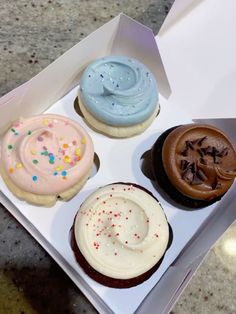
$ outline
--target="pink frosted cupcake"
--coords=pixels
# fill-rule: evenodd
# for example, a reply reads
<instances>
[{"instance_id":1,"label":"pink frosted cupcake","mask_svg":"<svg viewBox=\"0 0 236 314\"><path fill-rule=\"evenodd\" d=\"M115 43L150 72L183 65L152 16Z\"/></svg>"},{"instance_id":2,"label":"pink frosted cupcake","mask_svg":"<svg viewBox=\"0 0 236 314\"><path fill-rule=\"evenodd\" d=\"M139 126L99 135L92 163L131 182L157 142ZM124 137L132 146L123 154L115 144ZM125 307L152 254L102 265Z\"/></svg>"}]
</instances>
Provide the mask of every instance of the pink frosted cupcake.
<instances>
[{"instance_id":1,"label":"pink frosted cupcake","mask_svg":"<svg viewBox=\"0 0 236 314\"><path fill-rule=\"evenodd\" d=\"M49 206L53 206L58 198L65 200L72 198L82 187L88 179L93 162L94 152L92 140L85 130L77 123L70 119L62 116L49 114L45 115L40 115L25 119L22 118L15 122L2 138L0 162L0 172L4 181L13 194L19 198L33 204Z\"/></svg>"}]
</instances>

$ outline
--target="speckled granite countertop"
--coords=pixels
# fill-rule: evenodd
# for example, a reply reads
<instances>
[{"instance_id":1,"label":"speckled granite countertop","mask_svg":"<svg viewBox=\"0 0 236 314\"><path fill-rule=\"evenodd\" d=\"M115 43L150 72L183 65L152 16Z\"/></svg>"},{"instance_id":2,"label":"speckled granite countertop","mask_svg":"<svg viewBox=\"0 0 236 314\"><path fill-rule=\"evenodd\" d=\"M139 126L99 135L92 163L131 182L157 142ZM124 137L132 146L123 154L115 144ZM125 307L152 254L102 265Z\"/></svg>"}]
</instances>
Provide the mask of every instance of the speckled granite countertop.
<instances>
[{"instance_id":1,"label":"speckled granite countertop","mask_svg":"<svg viewBox=\"0 0 236 314\"><path fill-rule=\"evenodd\" d=\"M21 0L11 1L1 0L0 23L0 95L4 94L32 77L68 49L91 32L122 11L137 20L149 26L157 33L174 0L147 0L139 1L123 0L115 2L111 0L88 1L84 0L35 0L31 1ZM49 256L10 214L0 204L0 314L31 313L96 313L96 311L72 282ZM236 225L233 225L213 248L172 311L177 314L194 313L236 313Z\"/></svg>"}]
</instances>

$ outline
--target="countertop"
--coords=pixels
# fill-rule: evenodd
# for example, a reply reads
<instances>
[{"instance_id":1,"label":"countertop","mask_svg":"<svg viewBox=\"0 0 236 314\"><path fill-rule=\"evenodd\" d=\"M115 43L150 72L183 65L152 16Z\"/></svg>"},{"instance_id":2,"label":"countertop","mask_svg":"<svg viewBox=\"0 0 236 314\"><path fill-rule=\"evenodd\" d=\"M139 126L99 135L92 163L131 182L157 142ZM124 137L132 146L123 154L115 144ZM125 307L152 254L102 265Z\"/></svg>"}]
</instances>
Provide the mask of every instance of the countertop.
<instances>
[{"instance_id":1,"label":"countertop","mask_svg":"<svg viewBox=\"0 0 236 314\"><path fill-rule=\"evenodd\" d=\"M3 95L32 77L84 37L119 13L123 12L153 29L154 33L157 33L174 0L152 0L134 1L124 0L115 2L111 0L86 1L66 0L46 0L31 1L21 0L13 1L1 0L0 25L0 95ZM0 314L30 313L96 313L96 311L75 285L40 246L8 212L0 203ZM200 313L236 313L236 224L234 224L214 246L173 309L171 314Z\"/></svg>"}]
</instances>

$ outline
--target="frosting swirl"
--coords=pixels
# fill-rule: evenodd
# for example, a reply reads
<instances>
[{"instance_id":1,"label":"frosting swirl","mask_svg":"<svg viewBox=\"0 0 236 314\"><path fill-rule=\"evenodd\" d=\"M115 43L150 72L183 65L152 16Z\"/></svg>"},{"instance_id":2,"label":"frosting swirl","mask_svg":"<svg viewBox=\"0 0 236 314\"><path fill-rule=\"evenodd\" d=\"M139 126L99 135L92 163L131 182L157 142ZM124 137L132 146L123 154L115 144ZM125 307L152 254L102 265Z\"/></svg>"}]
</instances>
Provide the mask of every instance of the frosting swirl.
<instances>
[{"instance_id":1,"label":"frosting swirl","mask_svg":"<svg viewBox=\"0 0 236 314\"><path fill-rule=\"evenodd\" d=\"M82 127L72 120L62 116L49 114L45 115L40 115L25 119L21 118L13 124L11 128L7 131L2 140L1 151L1 165L8 176L15 185L25 191L30 192L35 194L46 195L58 194L65 191L75 185L79 180L83 178L92 166L93 158L93 145L89 136Z\"/></svg>"},{"instance_id":2,"label":"frosting swirl","mask_svg":"<svg viewBox=\"0 0 236 314\"><path fill-rule=\"evenodd\" d=\"M124 184L112 184L99 189L89 196L82 205L75 219L74 228L74 233L76 242L79 249L89 264L100 273L112 278L123 279L128 279L139 276L150 269L161 259L167 247L169 235L169 228L163 211L156 199L146 192L135 186Z\"/></svg>"},{"instance_id":3,"label":"frosting swirl","mask_svg":"<svg viewBox=\"0 0 236 314\"><path fill-rule=\"evenodd\" d=\"M97 60L87 67L82 76L80 84L80 96L83 103L89 112L99 120L109 125L118 126L126 126L138 124L148 119L154 111L158 103L158 97L157 84L154 76L146 66L137 60L121 56L109 56Z\"/></svg>"}]
</instances>

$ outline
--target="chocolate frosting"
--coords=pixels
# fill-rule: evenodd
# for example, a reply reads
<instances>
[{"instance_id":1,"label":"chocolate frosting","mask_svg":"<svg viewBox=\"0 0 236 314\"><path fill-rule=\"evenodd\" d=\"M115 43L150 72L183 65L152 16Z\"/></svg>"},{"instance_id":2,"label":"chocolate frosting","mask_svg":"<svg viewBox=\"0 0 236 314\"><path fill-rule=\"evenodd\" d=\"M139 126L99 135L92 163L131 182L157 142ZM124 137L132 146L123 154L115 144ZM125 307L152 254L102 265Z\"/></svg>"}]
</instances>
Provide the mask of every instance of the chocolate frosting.
<instances>
[{"instance_id":1,"label":"chocolate frosting","mask_svg":"<svg viewBox=\"0 0 236 314\"><path fill-rule=\"evenodd\" d=\"M198 124L190 124L178 127L168 135L164 143L162 153L163 166L172 184L183 194L193 199L206 200L210 200L222 195L229 189L233 182L236 175L236 152L229 138L220 130L210 125Z\"/></svg>"}]
</instances>

